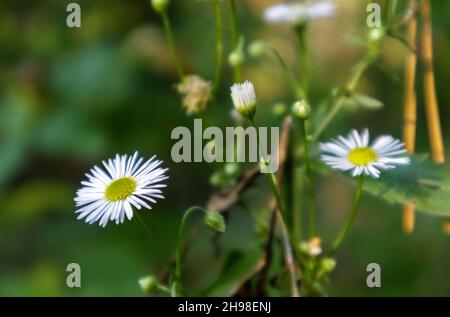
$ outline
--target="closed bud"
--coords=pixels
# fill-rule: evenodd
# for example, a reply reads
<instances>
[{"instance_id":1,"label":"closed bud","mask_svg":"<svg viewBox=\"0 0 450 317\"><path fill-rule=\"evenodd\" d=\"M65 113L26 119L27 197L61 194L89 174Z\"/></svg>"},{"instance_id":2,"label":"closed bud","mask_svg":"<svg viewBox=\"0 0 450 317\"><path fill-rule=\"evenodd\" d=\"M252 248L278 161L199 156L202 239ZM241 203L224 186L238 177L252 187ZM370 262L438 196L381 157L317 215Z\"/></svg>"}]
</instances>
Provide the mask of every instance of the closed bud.
<instances>
[{"instance_id":1,"label":"closed bud","mask_svg":"<svg viewBox=\"0 0 450 317\"><path fill-rule=\"evenodd\" d=\"M156 12L160 13L164 12L169 4L169 0L151 0L151 4L153 8Z\"/></svg>"},{"instance_id":2,"label":"closed bud","mask_svg":"<svg viewBox=\"0 0 450 317\"><path fill-rule=\"evenodd\" d=\"M245 59L243 52L239 50L234 50L236 51L231 52L228 57L228 62L230 66L235 67L242 65Z\"/></svg>"},{"instance_id":3,"label":"closed bud","mask_svg":"<svg viewBox=\"0 0 450 317\"><path fill-rule=\"evenodd\" d=\"M328 273L334 270L335 266L336 266L336 262L333 258L327 257L326 257L321 260L320 265L321 269L325 272Z\"/></svg>"},{"instance_id":4,"label":"closed bud","mask_svg":"<svg viewBox=\"0 0 450 317\"><path fill-rule=\"evenodd\" d=\"M158 288L158 281L154 276L150 275L150 276L143 277L138 280L138 282L142 290L147 294L151 294L155 292Z\"/></svg>"},{"instance_id":5,"label":"closed bud","mask_svg":"<svg viewBox=\"0 0 450 317\"><path fill-rule=\"evenodd\" d=\"M267 45L265 42L258 40L256 41L254 41L249 45L248 50L248 54L253 58L257 58L261 57L265 53L267 49Z\"/></svg>"},{"instance_id":6,"label":"closed bud","mask_svg":"<svg viewBox=\"0 0 450 317\"><path fill-rule=\"evenodd\" d=\"M213 230L217 231L222 233L225 232L226 227L224 218L220 213L216 212L207 212L204 217L204 221L205 225Z\"/></svg>"},{"instance_id":7,"label":"closed bud","mask_svg":"<svg viewBox=\"0 0 450 317\"><path fill-rule=\"evenodd\" d=\"M382 27L373 27L375 28L371 28L368 35L368 38L370 42L377 42L381 40L385 35L385 29Z\"/></svg>"},{"instance_id":8,"label":"closed bud","mask_svg":"<svg viewBox=\"0 0 450 317\"><path fill-rule=\"evenodd\" d=\"M292 112L294 116L300 119L304 120L308 118L310 116L311 112L311 108L308 103L304 100L302 100L294 103L292 107Z\"/></svg>"},{"instance_id":9,"label":"closed bud","mask_svg":"<svg viewBox=\"0 0 450 317\"><path fill-rule=\"evenodd\" d=\"M283 117L286 113L286 108L285 104L281 103L277 103L273 106L272 110L273 114L277 117Z\"/></svg>"}]
</instances>

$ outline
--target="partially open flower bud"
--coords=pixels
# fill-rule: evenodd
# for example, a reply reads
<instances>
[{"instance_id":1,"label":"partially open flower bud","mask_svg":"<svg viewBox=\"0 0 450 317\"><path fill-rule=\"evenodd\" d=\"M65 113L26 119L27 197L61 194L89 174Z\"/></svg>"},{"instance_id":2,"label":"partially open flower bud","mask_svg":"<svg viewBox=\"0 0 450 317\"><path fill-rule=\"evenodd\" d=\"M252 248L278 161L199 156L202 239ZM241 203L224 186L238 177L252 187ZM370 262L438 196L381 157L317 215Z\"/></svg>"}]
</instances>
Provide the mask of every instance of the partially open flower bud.
<instances>
[{"instance_id":1,"label":"partially open flower bud","mask_svg":"<svg viewBox=\"0 0 450 317\"><path fill-rule=\"evenodd\" d=\"M225 232L226 227L224 218L220 213L216 212L207 212L204 217L204 221L205 225L214 230L222 233Z\"/></svg>"},{"instance_id":2,"label":"partially open flower bud","mask_svg":"<svg viewBox=\"0 0 450 317\"><path fill-rule=\"evenodd\" d=\"M169 0L151 0L151 2L153 9L159 13L160 13L164 12L169 4Z\"/></svg>"},{"instance_id":3,"label":"partially open flower bud","mask_svg":"<svg viewBox=\"0 0 450 317\"><path fill-rule=\"evenodd\" d=\"M256 96L253 84L249 81L245 81L243 84L238 83L234 84L231 88L231 96L235 107L238 112L243 116L251 120L253 118L256 111L256 102L257 104Z\"/></svg>"},{"instance_id":4,"label":"partially open flower bud","mask_svg":"<svg viewBox=\"0 0 450 317\"><path fill-rule=\"evenodd\" d=\"M302 100L294 103L292 107L292 112L294 116L300 119L304 120L308 118L310 116L311 112L311 108L308 103L304 100Z\"/></svg>"}]
</instances>

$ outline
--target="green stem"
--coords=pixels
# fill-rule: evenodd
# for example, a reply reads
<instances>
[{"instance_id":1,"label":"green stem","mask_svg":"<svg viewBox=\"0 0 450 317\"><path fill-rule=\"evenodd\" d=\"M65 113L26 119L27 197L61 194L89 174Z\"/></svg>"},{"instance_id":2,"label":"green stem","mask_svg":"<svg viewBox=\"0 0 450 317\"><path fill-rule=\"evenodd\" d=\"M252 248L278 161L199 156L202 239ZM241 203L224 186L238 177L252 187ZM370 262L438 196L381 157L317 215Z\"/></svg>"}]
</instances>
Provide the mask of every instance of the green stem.
<instances>
[{"instance_id":1,"label":"green stem","mask_svg":"<svg viewBox=\"0 0 450 317\"><path fill-rule=\"evenodd\" d=\"M215 45L215 74L213 88L216 92L220 84L221 75L223 63L223 40L222 29L223 27L221 11L221 0L214 0L213 7L215 23L215 32L216 36Z\"/></svg>"},{"instance_id":2,"label":"green stem","mask_svg":"<svg viewBox=\"0 0 450 317\"><path fill-rule=\"evenodd\" d=\"M305 180L307 189L308 201L308 208L309 228L309 232L310 238L317 236L316 212L314 194L314 189L312 180L312 176L310 163L309 152L309 143L307 134L306 121L304 120L300 120L301 124L301 131L304 154L305 172L306 178Z\"/></svg>"},{"instance_id":3,"label":"green stem","mask_svg":"<svg viewBox=\"0 0 450 317\"><path fill-rule=\"evenodd\" d=\"M168 270L171 274L173 273L173 269L171 268L170 263L163 254L160 250L155 242L150 230L142 219L139 214L139 212L135 212L134 215L135 222L139 225L145 234L146 235L146 239L149 244L161 262Z\"/></svg>"},{"instance_id":4,"label":"green stem","mask_svg":"<svg viewBox=\"0 0 450 317\"><path fill-rule=\"evenodd\" d=\"M349 98L354 91L362 75L367 68L375 61L378 54L377 47L369 51L365 57L357 66L351 77L346 84L342 92L340 92L337 98L331 108L314 133L311 140L317 140L330 123L335 117L337 115L347 99Z\"/></svg>"},{"instance_id":5,"label":"green stem","mask_svg":"<svg viewBox=\"0 0 450 317\"><path fill-rule=\"evenodd\" d=\"M285 250L285 256L289 270L291 278L291 291L293 297L299 297L298 284L297 286L295 267L293 256L293 245L295 248L295 241L286 226L286 223L284 219L285 211L283 203L278 188L275 174L273 172L267 173L267 174L271 190L275 198L277 208L278 212L278 216L282 230L283 242ZM249 119L256 132L258 142L259 140L259 132L257 128L253 118ZM261 157L261 161L265 159Z\"/></svg>"},{"instance_id":6,"label":"green stem","mask_svg":"<svg viewBox=\"0 0 450 317\"><path fill-rule=\"evenodd\" d=\"M161 14L163 21L164 28L169 47L172 56L180 81L182 80L184 76L184 72L179 59L177 55L173 37L173 34L169 17L166 10L163 10Z\"/></svg>"},{"instance_id":7,"label":"green stem","mask_svg":"<svg viewBox=\"0 0 450 317\"><path fill-rule=\"evenodd\" d=\"M303 187L302 178L298 176L299 172L297 166L293 164L294 175L293 176L293 194L294 192L293 199L293 232L295 241L301 241L303 232L302 233L303 221L303 209L301 205L301 200L300 198L303 191Z\"/></svg>"},{"instance_id":8,"label":"green stem","mask_svg":"<svg viewBox=\"0 0 450 317\"><path fill-rule=\"evenodd\" d=\"M195 211L202 211L203 213L207 213L207 211L201 207L195 206L194 206L187 209L182 218L179 228L178 235L178 239L176 249L176 256L175 273L175 277L177 282L181 283L181 272L182 272L181 268L182 246L183 239L187 220L191 214Z\"/></svg>"},{"instance_id":9,"label":"green stem","mask_svg":"<svg viewBox=\"0 0 450 317\"><path fill-rule=\"evenodd\" d=\"M232 46L234 51L238 49L239 47L239 28L237 16L237 10L236 1L234 0L230 0L230 4L231 24ZM237 82L235 83L241 82L241 65L236 65L238 66L233 67L234 77L234 82Z\"/></svg>"},{"instance_id":10,"label":"green stem","mask_svg":"<svg viewBox=\"0 0 450 317\"><path fill-rule=\"evenodd\" d=\"M161 293L167 295L171 295L172 293L171 289L164 285L158 284L157 286L157 290Z\"/></svg>"},{"instance_id":11,"label":"green stem","mask_svg":"<svg viewBox=\"0 0 450 317\"><path fill-rule=\"evenodd\" d=\"M331 253L335 252L339 247L348 233L349 230L354 220L360 205L364 180L364 175L359 175L357 185L355 192L354 198L351 210L349 214L346 222L343 228L333 243L331 249Z\"/></svg>"},{"instance_id":12,"label":"green stem","mask_svg":"<svg viewBox=\"0 0 450 317\"><path fill-rule=\"evenodd\" d=\"M285 73L288 79L295 96L300 99L306 99L306 94L302 86L300 85L292 71L288 67L284 60L280 54L276 49L276 48L269 44L267 44L267 46L274 55L277 60Z\"/></svg>"},{"instance_id":13,"label":"green stem","mask_svg":"<svg viewBox=\"0 0 450 317\"><path fill-rule=\"evenodd\" d=\"M295 28L298 37L299 43L299 55L300 67L299 71L300 77L302 81L302 87L305 94L307 96L309 91L310 69L310 63L308 51L307 34L307 25L304 23Z\"/></svg>"}]
</instances>

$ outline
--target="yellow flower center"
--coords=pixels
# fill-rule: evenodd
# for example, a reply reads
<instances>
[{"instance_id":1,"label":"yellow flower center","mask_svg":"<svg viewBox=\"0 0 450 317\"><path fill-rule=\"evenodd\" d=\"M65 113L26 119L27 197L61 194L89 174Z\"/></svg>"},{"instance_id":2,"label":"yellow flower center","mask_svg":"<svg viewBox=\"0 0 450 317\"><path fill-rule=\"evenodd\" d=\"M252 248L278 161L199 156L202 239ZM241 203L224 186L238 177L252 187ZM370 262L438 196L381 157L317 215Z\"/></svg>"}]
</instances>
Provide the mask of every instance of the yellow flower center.
<instances>
[{"instance_id":1,"label":"yellow flower center","mask_svg":"<svg viewBox=\"0 0 450 317\"><path fill-rule=\"evenodd\" d=\"M131 195L134 191L136 187L136 181L129 177L125 177L112 181L107 187L105 191L105 198L110 201L117 201L124 200Z\"/></svg>"},{"instance_id":2,"label":"yellow flower center","mask_svg":"<svg viewBox=\"0 0 450 317\"><path fill-rule=\"evenodd\" d=\"M348 157L348 158L352 164L357 165L367 165L377 160L378 157L376 153L372 148L368 147L363 147L361 148L356 148L349 152Z\"/></svg>"}]
</instances>

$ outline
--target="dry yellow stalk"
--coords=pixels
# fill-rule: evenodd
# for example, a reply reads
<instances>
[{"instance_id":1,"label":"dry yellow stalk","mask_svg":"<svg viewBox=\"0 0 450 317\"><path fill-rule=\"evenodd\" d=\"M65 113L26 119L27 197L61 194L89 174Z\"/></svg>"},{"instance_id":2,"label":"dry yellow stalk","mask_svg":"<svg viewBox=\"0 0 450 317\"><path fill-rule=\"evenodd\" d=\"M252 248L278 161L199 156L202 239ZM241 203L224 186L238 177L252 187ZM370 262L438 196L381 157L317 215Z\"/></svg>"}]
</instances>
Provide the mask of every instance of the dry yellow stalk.
<instances>
[{"instance_id":1,"label":"dry yellow stalk","mask_svg":"<svg viewBox=\"0 0 450 317\"><path fill-rule=\"evenodd\" d=\"M406 58L405 65L405 75L404 98L404 111L403 134L404 143L408 152L413 153L415 146L417 112L417 108L415 86L415 81L417 58L416 52L409 52ZM404 206L403 213L403 231L410 234L414 231L415 217L415 206L413 203L409 203ZM410 18L407 24L407 39L414 51L416 50L417 26L416 18Z\"/></svg>"},{"instance_id":2,"label":"dry yellow stalk","mask_svg":"<svg viewBox=\"0 0 450 317\"><path fill-rule=\"evenodd\" d=\"M439 163L443 163L445 159L441 127L438 107L435 87L435 83L433 67L432 31L431 20L431 9L430 0L424 0L422 8L423 27L421 37L423 64L424 62L424 85L425 103L430 141L431 145L431 152L434 162Z\"/></svg>"},{"instance_id":3,"label":"dry yellow stalk","mask_svg":"<svg viewBox=\"0 0 450 317\"><path fill-rule=\"evenodd\" d=\"M422 51L424 67L424 84L425 102L431 148L432 159L437 163L444 163L445 159L444 148L438 107L435 88L435 84L433 66L432 32L431 17L431 5L430 0L424 0L422 8L423 25L422 36ZM450 234L450 218L443 219L443 231L448 234Z\"/></svg>"}]
</instances>

